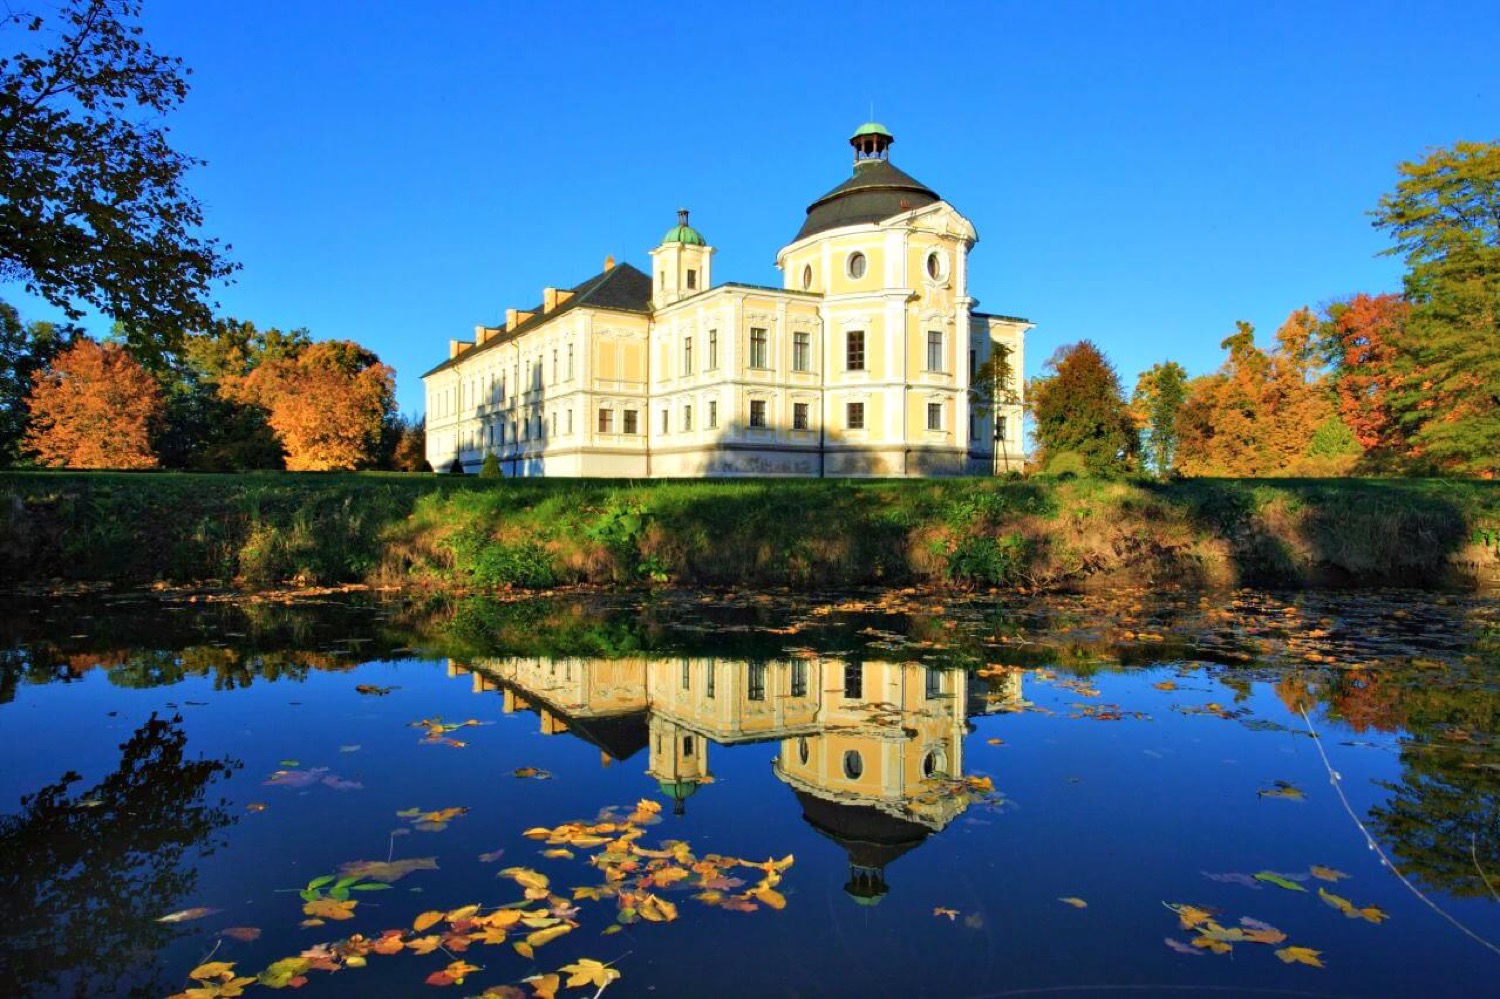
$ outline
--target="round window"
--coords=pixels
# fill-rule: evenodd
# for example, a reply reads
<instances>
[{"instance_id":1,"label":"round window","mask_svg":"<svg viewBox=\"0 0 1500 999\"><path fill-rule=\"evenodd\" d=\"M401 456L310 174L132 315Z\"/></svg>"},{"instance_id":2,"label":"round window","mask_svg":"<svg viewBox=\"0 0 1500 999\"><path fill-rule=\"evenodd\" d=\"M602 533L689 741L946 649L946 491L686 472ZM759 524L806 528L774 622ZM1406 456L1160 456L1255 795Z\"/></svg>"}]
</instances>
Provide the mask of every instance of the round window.
<instances>
[{"instance_id":1,"label":"round window","mask_svg":"<svg viewBox=\"0 0 1500 999\"><path fill-rule=\"evenodd\" d=\"M863 253L856 252L849 255L847 267L848 273L851 278L858 279L862 278L865 274L867 261Z\"/></svg>"},{"instance_id":2,"label":"round window","mask_svg":"<svg viewBox=\"0 0 1500 999\"><path fill-rule=\"evenodd\" d=\"M926 270L929 277L937 282L946 277L946 262L940 253L933 251L926 256Z\"/></svg>"},{"instance_id":3,"label":"round window","mask_svg":"<svg viewBox=\"0 0 1500 999\"><path fill-rule=\"evenodd\" d=\"M802 273L802 290L809 290L811 286L813 275L811 265L806 265Z\"/></svg>"},{"instance_id":4,"label":"round window","mask_svg":"<svg viewBox=\"0 0 1500 999\"><path fill-rule=\"evenodd\" d=\"M856 780L860 778L863 772L863 763L861 754L853 749L844 753L843 764L844 775L851 780Z\"/></svg>"},{"instance_id":5,"label":"round window","mask_svg":"<svg viewBox=\"0 0 1500 999\"><path fill-rule=\"evenodd\" d=\"M808 741L805 737L799 738L798 751L800 761L804 766L809 762L810 756L810 749Z\"/></svg>"}]
</instances>

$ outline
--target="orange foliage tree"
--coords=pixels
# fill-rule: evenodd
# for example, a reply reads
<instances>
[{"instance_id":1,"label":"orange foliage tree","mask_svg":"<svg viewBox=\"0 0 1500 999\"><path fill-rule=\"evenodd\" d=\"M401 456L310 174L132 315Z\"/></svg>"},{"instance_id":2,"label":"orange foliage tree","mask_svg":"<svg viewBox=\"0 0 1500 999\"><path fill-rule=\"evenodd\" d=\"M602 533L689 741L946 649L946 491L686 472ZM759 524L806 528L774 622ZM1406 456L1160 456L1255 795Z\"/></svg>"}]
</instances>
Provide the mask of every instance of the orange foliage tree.
<instances>
[{"instance_id":1,"label":"orange foliage tree","mask_svg":"<svg viewBox=\"0 0 1500 999\"><path fill-rule=\"evenodd\" d=\"M1374 296L1363 293L1329 307L1324 337L1325 351L1333 365L1332 381L1341 418L1365 449L1390 454L1406 452L1409 446L1392 410L1392 393L1401 380L1399 350L1411 306L1396 294Z\"/></svg>"},{"instance_id":2,"label":"orange foliage tree","mask_svg":"<svg viewBox=\"0 0 1500 999\"><path fill-rule=\"evenodd\" d=\"M140 469L159 465L151 446L151 433L163 410L163 396L157 381L119 345L82 339L54 359L49 369L35 373L28 404L32 419L22 446L45 465L78 468Z\"/></svg>"},{"instance_id":3,"label":"orange foliage tree","mask_svg":"<svg viewBox=\"0 0 1500 999\"><path fill-rule=\"evenodd\" d=\"M246 375L226 377L220 389L233 400L261 405L269 414L269 422L286 451L286 468L295 471L349 470L373 465L379 454L383 423L394 406L394 371L370 351L350 341L327 341L311 344L293 355L265 360Z\"/></svg>"},{"instance_id":4,"label":"orange foliage tree","mask_svg":"<svg viewBox=\"0 0 1500 999\"><path fill-rule=\"evenodd\" d=\"M1293 312L1277 333L1277 349L1270 354L1255 346L1253 326L1239 321L1237 331L1220 345L1230 353L1225 365L1215 374L1195 379L1189 386L1188 397L1179 414L1178 468L1185 475L1254 476L1290 474L1303 470L1316 432L1334 413L1325 382L1315 371L1314 353L1319 326L1316 316L1306 308Z\"/></svg>"}]
</instances>

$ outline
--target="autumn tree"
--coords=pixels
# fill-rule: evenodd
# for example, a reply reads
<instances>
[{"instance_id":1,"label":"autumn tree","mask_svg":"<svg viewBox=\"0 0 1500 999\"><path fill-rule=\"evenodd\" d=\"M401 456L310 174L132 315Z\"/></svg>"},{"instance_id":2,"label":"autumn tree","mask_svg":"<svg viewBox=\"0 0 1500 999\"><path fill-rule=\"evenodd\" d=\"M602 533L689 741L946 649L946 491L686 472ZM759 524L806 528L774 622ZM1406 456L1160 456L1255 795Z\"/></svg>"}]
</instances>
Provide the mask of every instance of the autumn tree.
<instances>
[{"instance_id":1,"label":"autumn tree","mask_svg":"<svg viewBox=\"0 0 1500 999\"><path fill-rule=\"evenodd\" d=\"M1393 409L1393 400L1404 378L1407 320L1411 308L1400 296L1385 294L1374 296L1362 293L1328 306L1322 333L1322 351L1330 366L1330 377L1341 419L1364 449L1374 455L1397 457L1408 451L1409 443Z\"/></svg>"},{"instance_id":2,"label":"autumn tree","mask_svg":"<svg viewBox=\"0 0 1500 999\"><path fill-rule=\"evenodd\" d=\"M13 464L20 459L22 442L29 420L27 400L31 392L35 373L45 369L59 353L71 346L80 334L76 327L39 321L24 324L16 308L0 300L0 466Z\"/></svg>"},{"instance_id":3,"label":"autumn tree","mask_svg":"<svg viewBox=\"0 0 1500 999\"><path fill-rule=\"evenodd\" d=\"M216 241L201 236L202 206L184 189L185 174L199 162L172 149L163 120L187 97L186 71L179 59L157 54L141 36L138 0L67 0L41 14L5 13L2 21L10 47L0 58L0 280L15 281L77 319L86 305L129 322L132 346L147 354L168 346L182 330L204 327L209 320L208 288L234 270Z\"/></svg>"},{"instance_id":4,"label":"autumn tree","mask_svg":"<svg viewBox=\"0 0 1500 999\"><path fill-rule=\"evenodd\" d=\"M1392 237L1396 245L1387 253L1402 256L1409 267L1404 286L1411 310L1398 344L1411 371L1393 390L1391 404L1397 419L1424 456L1453 471L1490 476L1500 473L1500 143L1457 142L1453 147L1433 150L1424 160L1399 164L1400 181L1373 212L1374 224Z\"/></svg>"},{"instance_id":5,"label":"autumn tree","mask_svg":"<svg viewBox=\"0 0 1500 999\"><path fill-rule=\"evenodd\" d=\"M391 470L411 472L426 472L431 470L426 455L425 417L407 417L396 414L387 421L387 438L390 456L381 464Z\"/></svg>"},{"instance_id":6,"label":"autumn tree","mask_svg":"<svg viewBox=\"0 0 1500 999\"><path fill-rule=\"evenodd\" d=\"M1159 476L1165 477L1174 471L1178 444L1178 416L1187 395L1187 372L1178 362L1169 361L1156 364L1139 375L1131 404L1132 415L1142 435L1142 450L1144 461Z\"/></svg>"},{"instance_id":7,"label":"autumn tree","mask_svg":"<svg viewBox=\"0 0 1500 999\"><path fill-rule=\"evenodd\" d=\"M23 444L44 465L80 468L138 469L156 467L158 462L151 446L151 433L163 410L162 391L154 378L120 346L81 339L57 357L48 370L35 373L32 391L27 401L31 419Z\"/></svg>"},{"instance_id":8,"label":"autumn tree","mask_svg":"<svg viewBox=\"0 0 1500 999\"><path fill-rule=\"evenodd\" d=\"M1220 372L1191 381L1178 421L1179 441L1178 466L1185 475L1248 476L1282 475L1319 469L1304 467L1314 435L1334 411L1325 386L1316 369L1319 321L1309 309L1295 310L1278 331L1276 351L1268 353L1256 346L1253 325L1239 321L1236 332L1220 344L1229 354Z\"/></svg>"},{"instance_id":9,"label":"autumn tree","mask_svg":"<svg viewBox=\"0 0 1500 999\"><path fill-rule=\"evenodd\" d=\"M1012 358L1013 349L1005 344L995 344L990 354L983 363L978 366L970 380L969 397L970 405L981 418L994 416L1000 408L1017 405L1020 401L1020 395L1017 389L1017 377ZM997 422L995 428L995 445L1003 451L1005 444ZM1009 454L999 453L998 457L1009 467Z\"/></svg>"},{"instance_id":10,"label":"autumn tree","mask_svg":"<svg viewBox=\"0 0 1500 999\"><path fill-rule=\"evenodd\" d=\"M1139 452L1139 436L1124 399L1118 375L1100 350L1090 341L1086 340L1059 348L1046 365L1044 375L1033 383L1028 391L1036 423L1036 436L1044 468L1056 456L1071 452L1080 456L1086 469L1092 474L1111 474L1132 468Z\"/></svg>"},{"instance_id":11,"label":"autumn tree","mask_svg":"<svg viewBox=\"0 0 1500 999\"><path fill-rule=\"evenodd\" d=\"M296 471L349 470L373 465L378 458L384 420L394 405L394 372L371 352L350 341L316 342L290 356L263 361L245 376L226 376L223 385L228 398L262 406L269 414L269 421L286 451L286 468Z\"/></svg>"}]
</instances>

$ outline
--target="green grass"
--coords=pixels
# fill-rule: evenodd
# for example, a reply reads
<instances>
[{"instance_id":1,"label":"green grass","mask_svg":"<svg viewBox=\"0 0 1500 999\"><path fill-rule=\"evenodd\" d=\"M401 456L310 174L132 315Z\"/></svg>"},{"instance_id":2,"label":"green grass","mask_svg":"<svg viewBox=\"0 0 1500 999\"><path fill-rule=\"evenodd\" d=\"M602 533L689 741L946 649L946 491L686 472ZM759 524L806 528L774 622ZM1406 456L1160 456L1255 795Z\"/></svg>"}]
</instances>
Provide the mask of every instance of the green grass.
<instances>
[{"instance_id":1,"label":"green grass","mask_svg":"<svg viewBox=\"0 0 1500 999\"><path fill-rule=\"evenodd\" d=\"M1468 480L1051 480L505 480L385 473L196 475L168 473L0 472L0 578L20 582L110 582L120 584L232 582L249 587L370 581L431 588L550 587L567 583L783 586L811 590L867 585L1070 586L1105 580L1155 580L1198 585L1333 585L1387 583L1433 586L1500 580L1500 484Z\"/></svg>"}]
</instances>

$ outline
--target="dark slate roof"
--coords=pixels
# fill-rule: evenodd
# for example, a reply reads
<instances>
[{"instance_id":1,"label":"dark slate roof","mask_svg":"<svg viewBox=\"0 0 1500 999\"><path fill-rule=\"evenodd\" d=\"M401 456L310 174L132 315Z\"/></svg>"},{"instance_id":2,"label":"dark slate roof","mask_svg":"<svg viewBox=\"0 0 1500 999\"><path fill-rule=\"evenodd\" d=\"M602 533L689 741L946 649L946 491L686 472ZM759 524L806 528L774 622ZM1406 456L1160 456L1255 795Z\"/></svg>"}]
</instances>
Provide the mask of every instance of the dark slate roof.
<instances>
[{"instance_id":1,"label":"dark slate roof","mask_svg":"<svg viewBox=\"0 0 1500 999\"><path fill-rule=\"evenodd\" d=\"M651 313L652 284L649 276L628 263L623 263L592 277L569 290L573 294L548 313L544 313L542 303L523 310L533 312L533 316L510 331L498 334L477 347L471 348L426 372L424 378L453 366L495 346L509 342L575 308L583 306L612 310L647 314ZM494 326L504 326L503 320Z\"/></svg>"},{"instance_id":2,"label":"dark slate roof","mask_svg":"<svg viewBox=\"0 0 1500 999\"><path fill-rule=\"evenodd\" d=\"M807 218L793 241L799 240L816 233L840 227L880 221L905 211L926 206L941 200L938 194L883 159L858 160L852 177L817 200L807 210Z\"/></svg>"},{"instance_id":3,"label":"dark slate roof","mask_svg":"<svg viewBox=\"0 0 1500 999\"><path fill-rule=\"evenodd\" d=\"M831 802L803 791L797 791L796 796L803 809L804 819L814 829L846 850L851 862L859 866L882 868L923 843L933 830L917 823L898 818L869 805Z\"/></svg>"}]
</instances>

